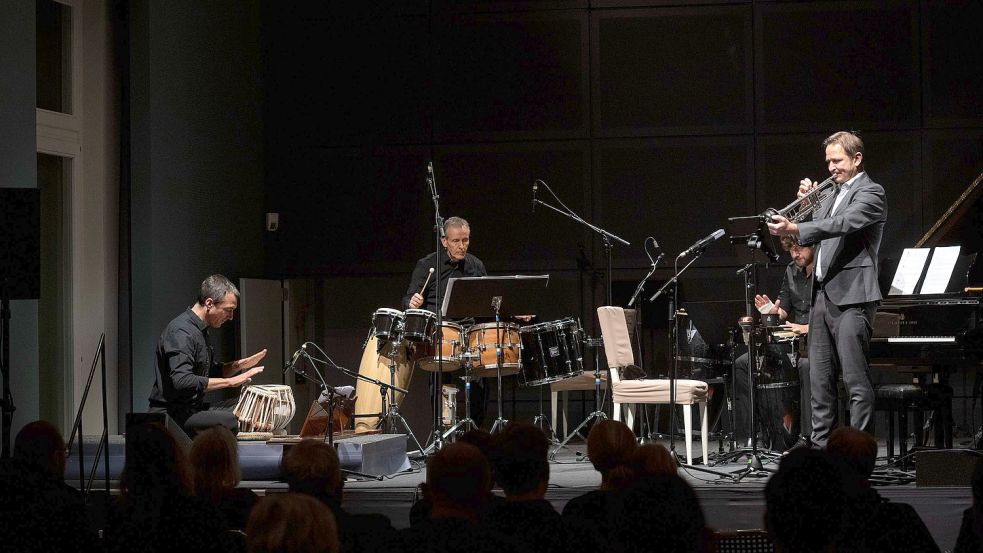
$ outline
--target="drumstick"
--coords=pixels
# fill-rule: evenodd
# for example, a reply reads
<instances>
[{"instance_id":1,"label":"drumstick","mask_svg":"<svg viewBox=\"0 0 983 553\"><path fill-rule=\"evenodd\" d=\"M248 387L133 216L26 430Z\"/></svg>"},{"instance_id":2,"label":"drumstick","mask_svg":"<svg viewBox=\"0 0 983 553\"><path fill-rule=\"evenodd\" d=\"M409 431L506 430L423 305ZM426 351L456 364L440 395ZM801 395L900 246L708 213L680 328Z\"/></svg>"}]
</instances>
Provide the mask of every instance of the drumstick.
<instances>
[{"instance_id":1,"label":"drumstick","mask_svg":"<svg viewBox=\"0 0 983 553\"><path fill-rule=\"evenodd\" d=\"M434 268L431 267L428 274L426 279L419 293L422 296L428 284L431 277L434 272Z\"/></svg>"}]
</instances>

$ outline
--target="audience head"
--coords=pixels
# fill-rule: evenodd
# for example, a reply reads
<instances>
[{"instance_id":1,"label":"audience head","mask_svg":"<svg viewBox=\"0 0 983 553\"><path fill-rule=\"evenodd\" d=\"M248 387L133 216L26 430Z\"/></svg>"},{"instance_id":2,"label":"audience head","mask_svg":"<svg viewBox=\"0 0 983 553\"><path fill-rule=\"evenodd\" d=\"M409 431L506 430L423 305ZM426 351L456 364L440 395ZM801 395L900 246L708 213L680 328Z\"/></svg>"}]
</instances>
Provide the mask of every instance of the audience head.
<instances>
[{"instance_id":1,"label":"audience head","mask_svg":"<svg viewBox=\"0 0 983 553\"><path fill-rule=\"evenodd\" d=\"M340 547L336 522L330 510L321 502L307 495L290 492L270 494L261 499L251 511L245 531L247 536L247 549L249 553L337 553Z\"/></svg>"},{"instance_id":2,"label":"audience head","mask_svg":"<svg viewBox=\"0 0 983 553\"><path fill-rule=\"evenodd\" d=\"M603 420L594 424L588 435L587 442L587 453L593 466L602 476L602 488L609 488L611 471L619 467L623 469L627 468L637 447L636 439L630 428L621 421Z\"/></svg>"},{"instance_id":3,"label":"audience head","mask_svg":"<svg viewBox=\"0 0 983 553\"><path fill-rule=\"evenodd\" d=\"M330 445L320 440L310 439L305 439L287 450L282 457L280 467L281 474L292 492L299 492L317 497L330 496L340 499L344 483L336 450Z\"/></svg>"},{"instance_id":4,"label":"audience head","mask_svg":"<svg viewBox=\"0 0 983 553\"><path fill-rule=\"evenodd\" d=\"M488 460L482 452L473 445L459 442L443 447L427 464L427 482L421 486L425 496L430 502L432 506L431 518L464 518L476 521L480 509L485 505L491 488L490 468Z\"/></svg>"},{"instance_id":5,"label":"audience head","mask_svg":"<svg viewBox=\"0 0 983 553\"><path fill-rule=\"evenodd\" d=\"M646 444L638 447L631 457L631 466L639 477L659 475L677 474L677 465L674 461L669 451L663 446L659 444Z\"/></svg>"},{"instance_id":6,"label":"audience head","mask_svg":"<svg viewBox=\"0 0 983 553\"><path fill-rule=\"evenodd\" d=\"M817 552L825 551L836 541L842 527L842 517L845 505L844 479L842 469L824 452L802 448L792 451L782 459L777 473L768 480L765 489L766 508L765 525L778 551Z\"/></svg>"},{"instance_id":7,"label":"audience head","mask_svg":"<svg viewBox=\"0 0 983 553\"><path fill-rule=\"evenodd\" d=\"M613 508L614 532L610 535L617 536L621 543L621 551L628 553L652 551L656 543L658 550L682 553L700 551L705 549L706 527L704 515L694 491L678 474L664 474L644 477L617 493Z\"/></svg>"},{"instance_id":8,"label":"audience head","mask_svg":"<svg viewBox=\"0 0 983 553\"><path fill-rule=\"evenodd\" d=\"M826 451L836 460L853 471L865 481L869 479L875 467L878 447L876 441L873 436L859 429L844 426L838 428L831 433L827 443Z\"/></svg>"},{"instance_id":9,"label":"audience head","mask_svg":"<svg viewBox=\"0 0 983 553\"><path fill-rule=\"evenodd\" d=\"M230 430L222 426L215 426L197 434L194 438L189 457L194 475L193 482L195 495L218 502L228 490L234 489L239 483L241 476L238 459L238 445L235 437Z\"/></svg>"},{"instance_id":10,"label":"audience head","mask_svg":"<svg viewBox=\"0 0 983 553\"><path fill-rule=\"evenodd\" d=\"M545 494L549 478L549 465L548 460L549 440L541 429L529 423L510 423L497 438L492 460L497 480L508 498L529 499L542 499Z\"/></svg>"},{"instance_id":11,"label":"audience head","mask_svg":"<svg viewBox=\"0 0 983 553\"><path fill-rule=\"evenodd\" d=\"M26 424L16 435L13 450L13 458L31 470L59 478L64 478L66 451L63 439L57 428L47 421L40 420Z\"/></svg>"},{"instance_id":12,"label":"audience head","mask_svg":"<svg viewBox=\"0 0 983 553\"><path fill-rule=\"evenodd\" d=\"M120 483L123 498L152 496L158 498L175 494L185 494L190 492L191 488L190 468L185 452L181 449L173 436L160 423L152 422L127 427L126 442L126 457Z\"/></svg>"}]
</instances>

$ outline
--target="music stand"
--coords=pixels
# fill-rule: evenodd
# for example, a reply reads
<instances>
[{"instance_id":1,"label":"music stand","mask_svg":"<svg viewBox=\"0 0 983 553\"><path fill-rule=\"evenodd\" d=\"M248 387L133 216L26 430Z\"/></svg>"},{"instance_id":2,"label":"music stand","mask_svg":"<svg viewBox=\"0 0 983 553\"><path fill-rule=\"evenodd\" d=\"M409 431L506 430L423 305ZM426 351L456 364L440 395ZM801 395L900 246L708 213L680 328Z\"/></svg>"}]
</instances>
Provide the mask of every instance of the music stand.
<instances>
[{"instance_id":1,"label":"music stand","mask_svg":"<svg viewBox=\"0 0 983 553\"><path fill-rule=\"evenodd\" d=\"M484 313L492 312L496 323L500 323L502 314L511 315L525 315L537 313L544 301L549 280L549 275L513 275L505 276L465 277L449 279L441 309L442 316L459 319L480 316ZM509 423L503 416L502 401L502 366L504 362L502 348L502 326L497 324L496 351L497 405L498 415L491 429L492 433L502 430Z\"/></svg>"}]
</instances>

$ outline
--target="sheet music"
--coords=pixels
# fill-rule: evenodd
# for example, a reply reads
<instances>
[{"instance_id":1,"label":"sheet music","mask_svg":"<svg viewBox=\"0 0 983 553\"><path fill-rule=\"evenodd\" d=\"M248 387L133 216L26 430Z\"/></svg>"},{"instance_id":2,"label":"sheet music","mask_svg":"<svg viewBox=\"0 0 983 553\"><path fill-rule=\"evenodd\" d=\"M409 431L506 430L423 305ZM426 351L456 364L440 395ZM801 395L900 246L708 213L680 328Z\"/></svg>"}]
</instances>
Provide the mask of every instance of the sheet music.
<instances>
[{"instance_id":1,"label":"sheet music","mask_svg":"<svg viewBox=\"0 0 983 553\"><path fill-rule=\"evenodd\" d=\"M960 253L960 246L952 246L948 247L936 247L926 276L920 291L923 294L944 293L951 278L953 270Z\"/></svg>"},{"instance_id":2,"label":"sheet music","mask_svg":"<svg viewBox=\"0 0 983 553\"><path fill-rule=\"evenodd\" d=\"M899 263L890 288L889 295L897 295L901 294L908 295L915 293L915 288L924 269L924 266L930 250L929 248L905 248Z\"/></svg>"}]
</instances>

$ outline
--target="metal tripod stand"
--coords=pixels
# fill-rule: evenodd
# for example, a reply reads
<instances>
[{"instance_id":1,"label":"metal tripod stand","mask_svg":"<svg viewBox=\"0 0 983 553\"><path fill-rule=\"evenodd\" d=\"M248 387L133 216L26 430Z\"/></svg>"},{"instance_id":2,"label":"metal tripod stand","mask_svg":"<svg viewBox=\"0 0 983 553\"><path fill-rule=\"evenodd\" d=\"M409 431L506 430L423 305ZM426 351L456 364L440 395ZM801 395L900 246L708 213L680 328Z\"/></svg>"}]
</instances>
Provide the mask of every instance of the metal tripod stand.
<instances>
[{"instance_id":1,"label":"metal tripod stand","mask_svg":"<svg viewBox=\"0 0 983 553\"><path fill-rule=\"evenodd\" d=\"M593 421L596 420L600 421L608 419L607 415L602 409L600 389L601 383L601 376L599 362L599 358L595 349L594 356L595 363L594 372L594 381L595 403L594 411L589 414L579 425L564 438L550 454L549 460L553 460L559 450L565 448L567 443L575 436L579 435L580 431Z\"/></svg>"},{"instance_id":2,"label":"metal tripod stand","mask_svg":"<svg viewBox=\"0 0 983 553\"><path fill-rule=\"evenodd\" d=\"M403 331L403 325L401 321L398 326L397 332L388 345L390 349L389 361L390 377L390 388L379 387L382 398L382 412L377 427L381 429L388 429L389 433L397 433L401 430L411 439L419 452L423 453L424 449L404 418L399 412L398 404L396 400L395 380L396 370L396 358ZM387 346L383 345L380 349Z\"/></svg>"}]
</instances>

